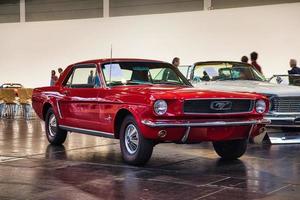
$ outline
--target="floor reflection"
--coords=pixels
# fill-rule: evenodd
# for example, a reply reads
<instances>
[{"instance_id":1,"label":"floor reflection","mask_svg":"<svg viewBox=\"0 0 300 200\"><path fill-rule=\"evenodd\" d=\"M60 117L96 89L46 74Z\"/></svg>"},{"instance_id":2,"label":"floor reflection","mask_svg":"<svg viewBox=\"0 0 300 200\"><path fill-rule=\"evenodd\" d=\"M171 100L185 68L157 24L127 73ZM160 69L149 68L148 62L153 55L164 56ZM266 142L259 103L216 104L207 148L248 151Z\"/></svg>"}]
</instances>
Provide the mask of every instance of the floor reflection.
<instances>
[{"instance_id":1,"label":"floor reflection","mask_svg":"<svg viewBox=\"0 0 300 200\"><path fill-rule=\"evenodd\" d=\"M294 197L296 192L291 192L300 182L299 155L300 145L286 145L270 146L250 145L247 153L239 160L230 162L220 159L213 150L212 145L208 143L189 145L161 144L156 146L151 161L144 167L134 167L126 165L122 162L118 140L105 139L98 137L87 136L74 133L69 135L65 144L60 146L54 146L49 144L46 139L42 122L38 120L0 120L0 199L49 199L49 194L54 199L171 199L252 199L269 198L286 199Z\"/></svg>"}]
</instances>

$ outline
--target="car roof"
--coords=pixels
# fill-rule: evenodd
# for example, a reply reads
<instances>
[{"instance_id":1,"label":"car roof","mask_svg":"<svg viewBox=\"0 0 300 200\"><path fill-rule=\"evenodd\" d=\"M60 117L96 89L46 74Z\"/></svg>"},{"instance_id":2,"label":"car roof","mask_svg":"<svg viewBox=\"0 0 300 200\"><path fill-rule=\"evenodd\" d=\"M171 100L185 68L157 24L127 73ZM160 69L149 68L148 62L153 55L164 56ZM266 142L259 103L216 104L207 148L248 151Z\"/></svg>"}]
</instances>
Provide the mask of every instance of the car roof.
<instances>
[{"instance_id":1,"label":"car roof","mask_svg":"<svg viewBox=\"0 0 300 200\"><path fill-rule=\"evenodd\" d=\"M217 64L224 63L235 64L239 64L248 65L249 67L253 66L249 63L245 63L237 61L202 61L204 62L200 61L202 62L197 62L193 65L208 64Z\"/></svg>"},{"instance_id":2,"label":"car roof","mask_svg":"<svg viewBox=\"0 0 300 200\"><path fill-rule=\"evenodd\" d=\"M73 64L76 65L81 64L96 63L100 63L117 62L152 62L163 63L167 63L167 62L156 60L146 59L130 58L104 58L100 59L97 59L84 61Z\"/></svg>"}]
</instances>

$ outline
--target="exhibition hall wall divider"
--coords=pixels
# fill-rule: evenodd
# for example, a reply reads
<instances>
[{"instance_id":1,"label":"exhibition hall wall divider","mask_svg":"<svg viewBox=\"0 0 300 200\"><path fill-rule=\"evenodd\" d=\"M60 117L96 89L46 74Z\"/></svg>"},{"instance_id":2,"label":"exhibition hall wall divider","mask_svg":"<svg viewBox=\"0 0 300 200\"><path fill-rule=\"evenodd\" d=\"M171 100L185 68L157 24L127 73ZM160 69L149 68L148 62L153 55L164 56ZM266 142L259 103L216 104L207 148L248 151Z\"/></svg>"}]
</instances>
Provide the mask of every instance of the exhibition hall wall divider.
<instances>
[{"instance_id":1,"label":"exhibition hall wall divider","mask_svg":"<svg viewBox=\"0 0 300 200\"><path fill-rule=\"evenodd\" d=\"M49 85L50 69L65 68L68 64L89 59L110 57L110 46L113 45L113 57L131 57L156 59L169 61L175 56L181 57L182 64L191 64L196 61L217 60L240 60L240 56L247 55L252 51L258 51L260 55L260 63L266 76L269 77L274 74L285 74L289 68L287 63L291 57L300 60L300 3L285 4L242 8L216 10L150 15L72 20L56 21L49 21L0 24L0 83L7 82L18 82L27 87L35 87Z\"/></svg>"}]
</instances>

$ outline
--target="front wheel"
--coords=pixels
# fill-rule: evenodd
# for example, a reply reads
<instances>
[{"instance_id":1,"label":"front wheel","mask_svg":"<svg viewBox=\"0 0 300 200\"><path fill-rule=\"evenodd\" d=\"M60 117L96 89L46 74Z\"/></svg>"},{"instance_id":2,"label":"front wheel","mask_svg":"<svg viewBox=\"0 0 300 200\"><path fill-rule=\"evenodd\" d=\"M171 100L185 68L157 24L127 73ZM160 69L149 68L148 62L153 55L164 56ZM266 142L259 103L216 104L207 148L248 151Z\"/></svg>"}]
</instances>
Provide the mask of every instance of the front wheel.
<instances>
[{"instance_id":1,"label":"front wheel","mask_svg":"<svg viewBox=\"0 0 300 200\"><path fill-rule=\"evenodd\" d=\"M60 128L59 128L57 119L54 113L52 108L50 108L47 113L46 115L45 122L45 129L47 138L49 142L50 143L54 145L59 145L63 144L66 139L67 135L67 131Z\"/></svg>"},{"instance_id":2,"label":"front wheel","mask_svg":"<svg viewBox=\"0 0 300 200\"><path fill-rule=\"evenodd\" d=\"M135 120L132 116L128 115L124 120L121 126L120 133L120 144L123 160L127 163L133 165L137 165L137 166L146 164L151 157L153 150L154 143L150 140L144 138L139 129Z\"/></svg>"},{"instance_id":3,"label":"front wheel","mask_svg":"<svg viewBox=\"0 0 300 200\"><path fill-rule=\"evenodd\" d=\"M213 145L216 152L221 158L228 160L232 160L236 159L240 157L246 152L247 146L247 139L243 139L239 140L223 141L217 142L213 142Z\"/></svg>"}]
</instances>

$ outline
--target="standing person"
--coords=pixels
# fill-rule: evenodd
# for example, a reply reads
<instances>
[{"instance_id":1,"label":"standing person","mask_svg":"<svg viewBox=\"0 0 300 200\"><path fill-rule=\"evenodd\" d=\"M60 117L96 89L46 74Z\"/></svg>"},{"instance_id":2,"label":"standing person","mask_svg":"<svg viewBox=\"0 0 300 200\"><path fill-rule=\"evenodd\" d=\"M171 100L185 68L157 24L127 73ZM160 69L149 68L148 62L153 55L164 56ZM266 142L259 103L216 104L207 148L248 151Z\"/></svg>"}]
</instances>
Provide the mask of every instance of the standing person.
<instances>
[{"instance_id":1,"label":"standing person","mask_svg":"<svg viewBox=\"0 0 300 200\"><path fill-rule=\"evenodd\" d=\"M88 78L88 84L92 85L93 83L94 85L94 74L93 70L90 70L90 74Z\"/></svg>"},{"instance_id":2,"label":"standing person","mask_svg":"<svg viewBox=\"0 0 300 200\"><path fill-rule=\"evenodd\" d=\"M258 53L257 52L253 52L250 54L251 62L252 66L258 71L262 74L262 70L261 66L257 63L258 55Z\"/></svg>"},{"instance_id":3,"label":"standing person","mask_svg":"<svg viewBox=\"0 0 300 200\"><path fill-rule=\"evenodd\" d=\"M173 81L178 81L178 77L176 73L175 74L174 70L170 69L165 69L163 73L163 80L166 81L172 80ZM172 61L172 65L177 68L179 67L180 63L180 58L176 57L174 57Z\"/></svg>"},{"instance_id":4,"label":"standing person","mask_svg":"<svg viewBox=\"0 0 300 200\"><path fill-rule=\"evenodd\" d=\"M58 68L59 78L62 74L63 70L62 68Z\"/></svg>"},{"instance_id":5,"label":"standing person","mask_svg":"<svg viewBox=\"0 0 300 200\"><path fill-rule=\"evenodd\" d=\"M56 85L54 84L57 82L58 78L56 75L56 74L55 70L53 70L51 71L51 75L50 86Z\"/></svg>"},{"instance_id":6,"label":"standing person","mask_svg":"<svg viewBox=\"0 0 300 200\"><path fill-rule=\"evenodd\" d=\"M295 59L290 59L290 64L289 62L291 70L288 70L288 74L299 74L300 76L300 68L298 67L297 66L297 60Z\"/></svg>"},{"instance_id":7,"label":"standing person","mask_svg":"<svg viewBox=\"0 0 300 200\"><path fill-rule=\"evenodd\" d=\"M178 68L180 64L180 58L176 57L174 59L173 57L172 63L174 66Z\"/></svg>"},{"instance_id":8,"label":"standing person","mask_svg":"<svg viewBox=\"0 0 300 200\"><path fill-rule=\"evenodd\" d=\"M247 56L243 56L241 59L241 62L246 63L248 63L249 60Z\"/></svg>"}]
</instances>

